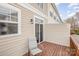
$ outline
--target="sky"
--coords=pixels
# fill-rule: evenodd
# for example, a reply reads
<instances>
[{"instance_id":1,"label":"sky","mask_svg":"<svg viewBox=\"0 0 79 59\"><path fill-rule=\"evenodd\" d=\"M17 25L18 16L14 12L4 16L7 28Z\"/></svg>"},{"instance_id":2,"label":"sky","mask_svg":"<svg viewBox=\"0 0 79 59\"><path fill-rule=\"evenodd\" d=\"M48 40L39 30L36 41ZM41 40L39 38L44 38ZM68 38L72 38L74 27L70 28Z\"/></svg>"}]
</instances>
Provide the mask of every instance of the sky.
<instances>
[{"instance_id":1,"label":"sky","mask_svg":"<svg viewBox=\"0 0 79 59\"><path fill-rule=\"evenodd\" d=\"M79 3L56 3L56 6L60 15L60 18L61 16L62 20L66 20L68 18L72 16L77 12L79 12Z\"/></svg>"}]
</instances>

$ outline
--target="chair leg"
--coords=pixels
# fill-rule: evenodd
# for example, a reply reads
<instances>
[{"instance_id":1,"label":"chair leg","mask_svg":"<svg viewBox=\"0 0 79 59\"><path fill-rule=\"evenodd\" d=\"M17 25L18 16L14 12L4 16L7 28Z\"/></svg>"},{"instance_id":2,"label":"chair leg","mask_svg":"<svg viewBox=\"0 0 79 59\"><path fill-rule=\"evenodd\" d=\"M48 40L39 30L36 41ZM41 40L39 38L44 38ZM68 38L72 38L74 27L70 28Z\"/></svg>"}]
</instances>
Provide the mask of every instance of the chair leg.
<instances>
[{"instance_id":1,"label":"chair leg","mask_svg":"<svg viewBox=\"0 0 79 59\"><path fill-rule=\"evenodd\" d=\"M30 50L28 50L28 56L30 56Z\"/></svg>"}]
</instances>

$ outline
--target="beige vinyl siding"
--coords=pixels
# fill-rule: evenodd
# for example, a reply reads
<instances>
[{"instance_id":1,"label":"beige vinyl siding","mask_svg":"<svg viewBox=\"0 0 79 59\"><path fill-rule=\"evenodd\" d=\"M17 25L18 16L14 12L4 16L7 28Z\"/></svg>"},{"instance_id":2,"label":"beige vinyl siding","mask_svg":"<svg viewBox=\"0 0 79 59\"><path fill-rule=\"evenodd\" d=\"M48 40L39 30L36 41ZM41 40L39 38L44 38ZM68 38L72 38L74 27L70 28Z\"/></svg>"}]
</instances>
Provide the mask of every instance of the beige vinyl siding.
<instances>
[{"instance_id":1,"label":"beige vinyl siding","mask_svg":"<svg viewBox=\"0 0 79 59\"><path fill-rule=\"evenodd\" d=\"M25 8L24 8L18 4L11 4L11 5L16 7L20 9L21 11L21 35L14 36L6 37L1 38L0 36L0 55L6 56L7 55L11 56L11 55L15 56L19 56L25 54L28 50L28 42L27 38L30 37L34 37L35 36L34 33L34 24L31 24L30 19L33 19L35 15L43 18L41 15L38 15L31 11ZM46 4L45 9L41 12L45 11L43 12L48 15L48 6L47 5L49 4ZM48 21L49 20L51 19L47 19L44 18L45 21L43 22L47 23ZM45 28L48 29L48 28L49 27ZM54 27L50 28L53 29L53 28ZM44 3L44 5L45 5L45 4ZM44 25L44 27L45 27L45 26ZM49 29L49 31L50 31L50 30ZM46 32L47 32L47 31L46 30ZM47 35L47 37L48 37L48 36ZM50 36L49 35L49 37L50 37ZM45 39L44 38L44 40L45 40Z\"/></svg>"},{"instance_id":2,"label":"beige vinyl siding","mask_svg":"<svg viewBox=\"0 0 79 59\"><path fill-rule=\"evenodd\" d=\"M34 25L30 23L30 19L32 19L33 18L33 15L34 13L26 9L23 8L23 7L20 6L19 5L15 4L16 7L18 7L21 10L21 35L17 35L18 36L4 37L2 38L0 37L0 55L22 55L26 53L28 48L27 47L29 46L27 45L28 43L27 43L27 38L30 37L34 36L34 30L33 30L34 29ZM14 4L13 4L14 5Z\"/></svg>"},{"instance_id":3,"label":"beige vinyl siding","mask_svg":"<svg viewBox=\"0 0 79 59\"><path fill-rule=\"evenodd\" d=\"M38 15L31 11L25 8L24 8L18 4L14 3L16 4L9 4L16 7L20 9L21 11L21 35L13 36L8 37L10 36L7 37L2 37L4 38L0 37L0 56L17 56L24 55L27 51L28 53L28 39L27 38L36 36L34 34L34 24L31 24L30 19L34 19L34 17L35 15L41 17L43 16ZM45 18L44 17L44 19L45 19ZM45 21L44 20L44 22L45 22Z\"/></svg>"},{"instance_id":4,"label":"beige vinyl siding","mask_svg":"<svg viewBox=\"0 0 79 59\"><path fill-rule=\"evenodd\" d=\"M38 3L28 3L31 5L35 8L42 12L43 13L47 16L48 14L48 3L43 3L43 9L41 9L38 5Z\"/></svg>"},{"instance_id":5,"label":"beige vinyl siding","mask_svg":"<svg viewBox=\"0 0 79 59\"><path fill-rule=\"evenodd\" d=\"M69 47L70 43L70 38L69 40L70 36L70 24L44 24L44 31L43 29L44 33L44 40L48 42L55 43L60 45L67 46Z\"/></svg>"},{"instance_id":6,"label":"beige vinyl siding","mask_svg":"<svg viewBox=\"0 0 79 59\"><path fill-rule=\"evenodd\" d=\"M60 22L57 21L57 18L59 18L56 11L55 10L52 6L51 3L48 3L48 16L49 18L47 22L50 24L51 23L55 24ZM52 14L52 18L50 15L50 11ZM56 19L54 19L55 16ZM53 3L52 2L52 4L53 4Z\"/></svg>"}]
</instances>

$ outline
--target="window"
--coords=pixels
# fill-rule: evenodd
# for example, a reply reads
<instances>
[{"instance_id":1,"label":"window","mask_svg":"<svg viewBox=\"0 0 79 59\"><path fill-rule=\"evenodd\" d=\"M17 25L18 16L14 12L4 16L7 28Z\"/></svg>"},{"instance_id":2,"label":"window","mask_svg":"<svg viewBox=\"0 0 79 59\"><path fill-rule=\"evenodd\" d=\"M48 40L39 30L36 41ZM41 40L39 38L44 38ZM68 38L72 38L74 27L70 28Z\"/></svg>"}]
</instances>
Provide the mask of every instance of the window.
<instances>
[{"instance_id":1,"label":"window","mask_svg":"<svg viewBox=\"0 0 79 59\"><path fill-rule=\"evenodd\" d=\"M57 16L57 20L59 23L59 18Z\"/></svg>"},{"instance_id":2,"label":"window","mask_svg":"<svg viewBox=\"0 0 79 59\"><path fill-rule=\"evenodd\" d=\"M43 8L43 3L38 3L38 5L42 10Z\"/></svg>"},{"instance_id":3,"label":"window","mask_svg":"<svg viewBox=\"0 0 79 59\"><path fill-rule=\"evenodd\" d=\"M20 10L15 7L12 6L8 4L0 4L0 36L5 35L18 34L20 33Z\"/></svg>"},{"instance_id":4,"label":"window","mask_svg":"<svg viewBox=\"0 0 79 59\"><path fill-rule=\"evenodd\" d=\"M53 14L50 10L50 13L49 13L52 18L53 16Z\"/></svg>"},{"instance_id":5,"label":"window","mask_svg":"<svg viewBox=\"0 0 79 59\"><path fill-rule=\"evenodd\" d=\"M56 19L56 17L54 16L55 21Z\"/></svg>"}]
</instances>

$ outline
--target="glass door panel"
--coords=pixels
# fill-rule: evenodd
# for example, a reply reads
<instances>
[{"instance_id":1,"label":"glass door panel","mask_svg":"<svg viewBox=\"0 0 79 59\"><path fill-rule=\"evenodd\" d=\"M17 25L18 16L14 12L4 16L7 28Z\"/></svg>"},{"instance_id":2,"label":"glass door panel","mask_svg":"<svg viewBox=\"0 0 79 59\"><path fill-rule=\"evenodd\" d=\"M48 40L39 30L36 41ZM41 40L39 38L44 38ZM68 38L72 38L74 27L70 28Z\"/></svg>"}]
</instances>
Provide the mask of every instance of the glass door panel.
<instances>
[{"instance_id":1,"label":"glass door panel","mask_svg":"<svg viewBox=\"0 0 79 59\"><path fill-rule=\"evenodd\" d=\"M43 41L43 24L40 24L40 42Z\"/></svg>"},{"instance_id":2,"label":"glass door panel","mask_svg":"<svg viewBox=\"0 0 79 59\"><path fill-rule=\"evenodd\" d=\"M39 24L36 23L35 26L35 34L37 41L38 44L39 42L39 38L40 40L39 35Z\"/></svg>"}]
</instances>

